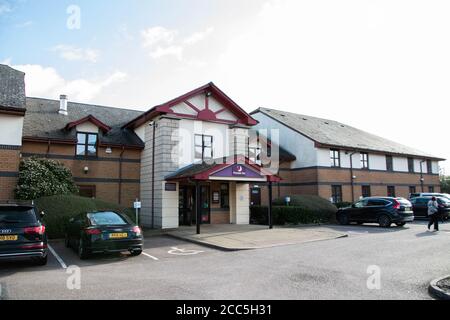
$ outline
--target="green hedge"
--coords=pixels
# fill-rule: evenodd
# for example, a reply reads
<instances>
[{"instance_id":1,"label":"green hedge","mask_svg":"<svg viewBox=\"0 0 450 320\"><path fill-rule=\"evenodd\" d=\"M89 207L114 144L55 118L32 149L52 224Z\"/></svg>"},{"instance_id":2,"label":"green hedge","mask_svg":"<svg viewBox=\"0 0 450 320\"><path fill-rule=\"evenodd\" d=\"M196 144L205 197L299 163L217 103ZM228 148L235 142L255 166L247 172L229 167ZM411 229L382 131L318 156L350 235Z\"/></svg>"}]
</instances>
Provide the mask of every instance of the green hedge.
<instances>
[{"instance_id":1,"label":"green hedge","mask_svg":"<svg viewBox=\"0 0 450 320\"><path fill-rule=\"evenodd\" d=\"M45 212L44 220L49 238L63 238L65 234L65 229L69 219L81 213L86 212L109 210L117 211L125 214L135 221L135 211L129 208L125 208L120 206L95 199L86 198L72 195L60 195L56 196L44 197L36 200L35 203L38 210Z\"/></svg>"},{"instance_id":2,"label":"green hedge","mask_svg":"<svg viewBox=\"0 0 450 320\"><path fill-rule=\"evenodd\" d=\"M273 221L275 225L296 224L301 224L324 223L332 220L334 221L337 208L327 200L317 196L307 195L296 196L291 196L290 206L285 206L285 198L280 198L273 201ZM268 224L268 206L255 206L250 208L250 219L252 224Z\"/></svg>"},{"instance_id":3,"label":"green hedge","mask_svg":"<svg viewBox=\"0 0 450 320\"><path fill-rule=\"evenodd\" d=\"M349 207L354 203L350 202L339 202L341 203L336 203L335 205L338 209L341 208L345 208Z\"/></svg>"}]
</instances>

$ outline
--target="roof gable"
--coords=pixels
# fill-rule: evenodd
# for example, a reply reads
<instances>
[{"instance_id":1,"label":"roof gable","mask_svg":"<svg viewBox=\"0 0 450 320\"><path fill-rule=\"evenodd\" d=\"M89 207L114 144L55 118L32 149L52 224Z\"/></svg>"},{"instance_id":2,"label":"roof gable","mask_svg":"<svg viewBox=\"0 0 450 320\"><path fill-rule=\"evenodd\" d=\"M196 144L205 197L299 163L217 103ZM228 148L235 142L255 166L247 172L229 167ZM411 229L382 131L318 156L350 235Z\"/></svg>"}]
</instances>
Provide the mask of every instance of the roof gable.
<instances>
[{"instance_id":1,"label":"roof gable","mask_svg":"<svg viewBox=\"0 0 450 320\"><path fill-rule=\"evenodd\" d=\"M111 127L110 127L99 120L92 115L89 115L85 117L76 121L69 122L64 129L68 130L72 130L71 129L80 125L84 123L89 122L93 124L103 131L103 133L108 133L111 129Z\"/></svg>"},{"instance_id":2,"label":"roof gable","mask_svg":"<svg viewBox=\"0 0 450 320\"><path fill-rule=\"evenodd\" d=\"M150 120L154 117L161 114L167 114L190 119L230 124L239 124L252 126L257 124L256 120L239 106L222 91L212 83L205 85L151 109L141 116L126 124L124 127L129 128L135 128Z\"/></svg>"}]
</instances>

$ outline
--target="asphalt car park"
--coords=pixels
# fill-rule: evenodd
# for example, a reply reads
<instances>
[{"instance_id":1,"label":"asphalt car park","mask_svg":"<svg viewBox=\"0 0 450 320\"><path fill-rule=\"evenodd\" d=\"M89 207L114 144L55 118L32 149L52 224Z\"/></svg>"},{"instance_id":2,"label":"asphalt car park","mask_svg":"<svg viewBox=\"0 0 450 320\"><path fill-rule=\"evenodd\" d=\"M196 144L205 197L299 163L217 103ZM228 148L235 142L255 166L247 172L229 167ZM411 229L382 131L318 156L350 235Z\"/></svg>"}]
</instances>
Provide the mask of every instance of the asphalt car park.
<instances>
[{"instance_id":1,"label":"asphalt car park","mask_svg":"<svg viewBox=\"0 0 450 320\"><path fill-rule=\"evenodd\" d=\"M352 225L330 225L325 227L349 234L346 238L254 250L227 252L205 247L165 236L146 237L143 254L133 257L127 253L94 255L86 260L81 260L73 250L66 248L63 241L50 241L51 249L47 266L37 266L27 261L0 261L0 296L4 299L274 299L282 298L291 299L381 299L424 299L429 298L426 288L428 282L449 270L447 262L450 258L447 248L450 237L450 223L442 224L442 232L436 233L426 231L426 220L419 220L402 227L381 228L376 224ZM378 265L382 271L382 289L373 291L366 289L367 269L371 265ZM81 287L77 290L74 278L78 272L81 278Z\"/></svg>"}]
</instances>

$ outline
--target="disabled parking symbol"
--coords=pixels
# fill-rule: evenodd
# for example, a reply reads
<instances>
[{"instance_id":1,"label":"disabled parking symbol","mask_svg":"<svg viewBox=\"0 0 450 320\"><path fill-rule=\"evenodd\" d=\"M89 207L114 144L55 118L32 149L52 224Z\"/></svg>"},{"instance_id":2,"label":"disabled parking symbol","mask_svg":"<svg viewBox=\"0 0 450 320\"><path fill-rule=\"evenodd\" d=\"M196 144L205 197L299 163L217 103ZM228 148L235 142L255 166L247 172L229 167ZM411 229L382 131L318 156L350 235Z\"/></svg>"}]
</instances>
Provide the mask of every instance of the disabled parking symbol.
<instances>
[{"instance_id":1,"label":"disabled parking symbol","mask_svg":"<svg viewBox=\"0 0 450 320\"><path fill-rule=\"evenodd\" d=\"M193 255L200 254L198 253L203 253L204 251L197 250L181 249L183 248L172 247L171 250L168 251L169 254L176 255L184 256Z\"/></svg>"}]
</instances>

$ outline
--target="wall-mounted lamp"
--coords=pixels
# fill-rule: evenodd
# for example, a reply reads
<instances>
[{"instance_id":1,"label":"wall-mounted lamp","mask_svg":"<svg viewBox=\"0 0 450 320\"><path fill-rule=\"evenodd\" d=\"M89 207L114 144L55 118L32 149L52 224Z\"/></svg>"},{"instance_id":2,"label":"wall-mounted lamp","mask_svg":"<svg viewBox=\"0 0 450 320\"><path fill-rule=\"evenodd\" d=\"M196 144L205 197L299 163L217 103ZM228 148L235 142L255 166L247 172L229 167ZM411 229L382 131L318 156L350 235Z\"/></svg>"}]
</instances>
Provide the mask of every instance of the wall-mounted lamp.
<instances>
[{"instance_id":1,"label":"wall-mounted lamp","mask_svg":"<svg viewBox=\"0 0 450 320\"><path fill-rule=\"evenodd\" d=\"M356 179L358 177L354 175L353 174L352 179Z\"/></svg>"},{"instance_id":2,"label":"wall-mounted lamp","mask_svg":"<svg viewBox=\"0 0 450 320\"><path fill-rule=\"evenodd\" d=\"M83 170L85 174L88 174L89 170L89 167L87 166L85 166Z\"/></svg>"},{"instance_id":3,"label":"wall-mounted lamp","mask_svg":"<svg viewBox=\"0 0 450 320\"><path fill-rule=\"evenodd\" d=\"M208 91L207 93L206 91L206 96L208 97L212 96L212 93Z\"/></svg>"},{"instance_id":4,"label":"wall-mounted lamp","mask_svg":"<svg viewBox=\"0 0 450 320\"><path fill-rule=\"evenodd\" d=\"M420 178L420 181L423 182L424 182L425 179L424 178Z\"/></svg>"}]
</instances>

